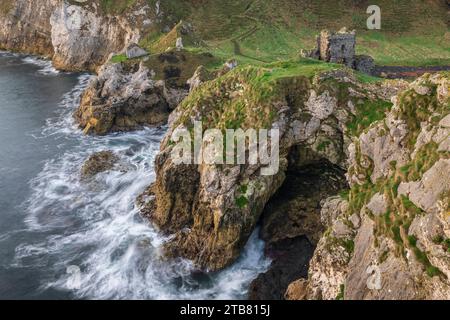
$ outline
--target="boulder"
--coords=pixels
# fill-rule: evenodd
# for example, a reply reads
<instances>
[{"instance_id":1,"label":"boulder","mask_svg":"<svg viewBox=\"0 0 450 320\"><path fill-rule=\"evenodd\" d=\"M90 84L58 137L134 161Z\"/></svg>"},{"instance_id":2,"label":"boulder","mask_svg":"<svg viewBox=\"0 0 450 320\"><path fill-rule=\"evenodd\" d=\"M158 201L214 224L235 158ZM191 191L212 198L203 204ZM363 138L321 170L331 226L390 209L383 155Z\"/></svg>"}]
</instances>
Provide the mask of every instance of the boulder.
<instances>
[{"instance_id":1,"label":"boulder","mask_svg":"<svg viewBox=\"0 0 450 320\"><path fill-rule=\"evenodd\" d=\"M304 279L298 279L290 284L287 289L284 298L287 300L305 300L307 296L307 281Z\"/></svg>"},{"instance_id":2,"label":"boulder","mask_svg":"<svg viewBox=\"0 0 450 320\"><path fill-rule=\"evenodd\" d=\"M137 58L148 55L147 51L143 49L136 44L134 43L132 43L126 48L125 53L128 59L132 59Z\"/></svg>"},{"instance_id":3,"label":"boulder","mask_svg":"<svg viewBox=\"0 0 450 320\"><path fill-rule=\"evenodd\" d=\"M102 151L92 155L87 159L83 165L81 170L81 174L82 178L86 179L87 178L91 178L100 173L108 171L114 168L119 161L119 157L110 151Z\"/></svg>"}]
</instances>

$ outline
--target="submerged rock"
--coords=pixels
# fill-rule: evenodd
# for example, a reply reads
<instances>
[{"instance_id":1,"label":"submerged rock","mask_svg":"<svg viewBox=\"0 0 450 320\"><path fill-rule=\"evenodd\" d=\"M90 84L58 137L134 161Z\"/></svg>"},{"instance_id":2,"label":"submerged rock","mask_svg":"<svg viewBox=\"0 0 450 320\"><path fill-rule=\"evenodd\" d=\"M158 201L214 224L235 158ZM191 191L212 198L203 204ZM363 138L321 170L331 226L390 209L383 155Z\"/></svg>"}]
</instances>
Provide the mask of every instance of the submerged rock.
<instances>
[{"instance_id":1,"label":"submerged rock","mask_svg":"<svg viewBox=\"0 0 450 320\"><path fill-rule=\"evenodd\" d=\"M114 168L119 161L119 157L110 151L102 151L92 155L87 159L83 165L81 170L81 174L82 178L91 178L100 173L108 171Z\"/></svg>"}]
</instances>

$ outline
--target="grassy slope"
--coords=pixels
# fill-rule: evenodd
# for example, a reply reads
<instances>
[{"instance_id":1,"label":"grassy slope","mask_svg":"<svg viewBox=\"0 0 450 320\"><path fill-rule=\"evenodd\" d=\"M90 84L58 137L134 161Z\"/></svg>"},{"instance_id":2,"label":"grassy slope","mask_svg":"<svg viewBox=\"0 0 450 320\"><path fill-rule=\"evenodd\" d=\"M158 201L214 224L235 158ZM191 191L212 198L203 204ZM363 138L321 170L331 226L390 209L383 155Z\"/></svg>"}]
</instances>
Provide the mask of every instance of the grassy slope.
<instances>
[{"instance_id":1,"label":"grassy slope","mask_svg":"<svg viewBox=\"0 0 450 320\"><path fill-rule=\"evenodd\" d=\"M379 64L392 65L439 65L450 64L450 37L448 8L443 0L339 0L332 4L328 1L298 0L192 0L188 1L172 0L161 3L162 10L176 17L193 23L198 34L208 44L208 50L221 57L228 58L234 56L244 62L259 63L287 59L297 56L300 50L314 47L316 34L323 28L337 30L344 26L356 29L358 33L358 53L373 55ZM369 4L378 4L382 10L382 31L370 31L366 29L366 20L368 16L365 12ZM137 0L118 0L122 11L124 3L133 3ZM156 0L147 0L153 6ZM100 0L105 3L113 0Z\"/></svg>"}]
</instances>

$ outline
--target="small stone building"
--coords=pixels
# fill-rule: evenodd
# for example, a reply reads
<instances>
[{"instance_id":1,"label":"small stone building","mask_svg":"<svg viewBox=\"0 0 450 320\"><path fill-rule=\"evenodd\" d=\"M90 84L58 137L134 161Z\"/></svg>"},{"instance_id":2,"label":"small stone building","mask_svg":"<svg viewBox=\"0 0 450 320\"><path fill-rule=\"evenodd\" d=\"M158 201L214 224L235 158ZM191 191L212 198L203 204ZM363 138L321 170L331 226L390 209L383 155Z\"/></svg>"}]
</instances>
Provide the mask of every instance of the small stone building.
<instances>
[{"instance_id":1,"label":"small stone building","mask_svg":"<svg viewBox=\"0 0 450 320\"><path fill-rule=\"evenodd\" d=\"M317 47L313 50L305 51L301 52L304 57L315 58L326 62L342 64L365 73L371 74L375 67L375 63L372 57L365 55L356 55L356 31L348 31L344 28L337 32L331 32L327 30L322 31L317 38Z\"/></svg>"},{"instance_id":2,"label":"small stone building","mask_svg":"<svg viewBox=\"0 0 450 320\"><path fill-rule=\"evenodd\" d=\"M327 31L322 31L320 35L317 40L318 41L318 45L320 60L327 61L327 62L344 64L349 67L353 67L355 59L355 55L356 35L355 31L349 32L348 33L345 28L338 32L334 33Z\"/></svg>"}]
</instances>

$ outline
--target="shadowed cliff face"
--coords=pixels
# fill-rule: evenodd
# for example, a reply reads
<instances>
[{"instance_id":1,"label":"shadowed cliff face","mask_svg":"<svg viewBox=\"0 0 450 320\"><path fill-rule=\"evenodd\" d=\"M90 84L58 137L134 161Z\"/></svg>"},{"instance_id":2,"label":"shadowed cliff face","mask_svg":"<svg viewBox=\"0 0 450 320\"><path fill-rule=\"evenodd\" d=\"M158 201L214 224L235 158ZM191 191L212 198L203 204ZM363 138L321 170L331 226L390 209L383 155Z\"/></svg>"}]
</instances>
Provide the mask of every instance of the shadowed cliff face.
<instances>
[{"instance_id":1,"label":"shadowed cliff face","mask_svg":"<svg viewBox=\"0 0 450 320\"><path fill-rule=\"evenodd\" d=\"M344 170L331 164L325 160L318 160L317 162L298 167L292 162L286 173L286 178L285 182L265 207L261 221L261 229L260 236L266 243L265 251L267 256L271 258L273 262L269 270L257 278L251 285L249 299L274 300L284 299L284 295L290 283L300 278L307 278L309 263L318 242L324 231L320 213L322 201L327 198L336 194L347 187ZM297 147L290 152L295 154ZM299 158L293 155L290 160Z\"/></svg>"}]
</instances>

